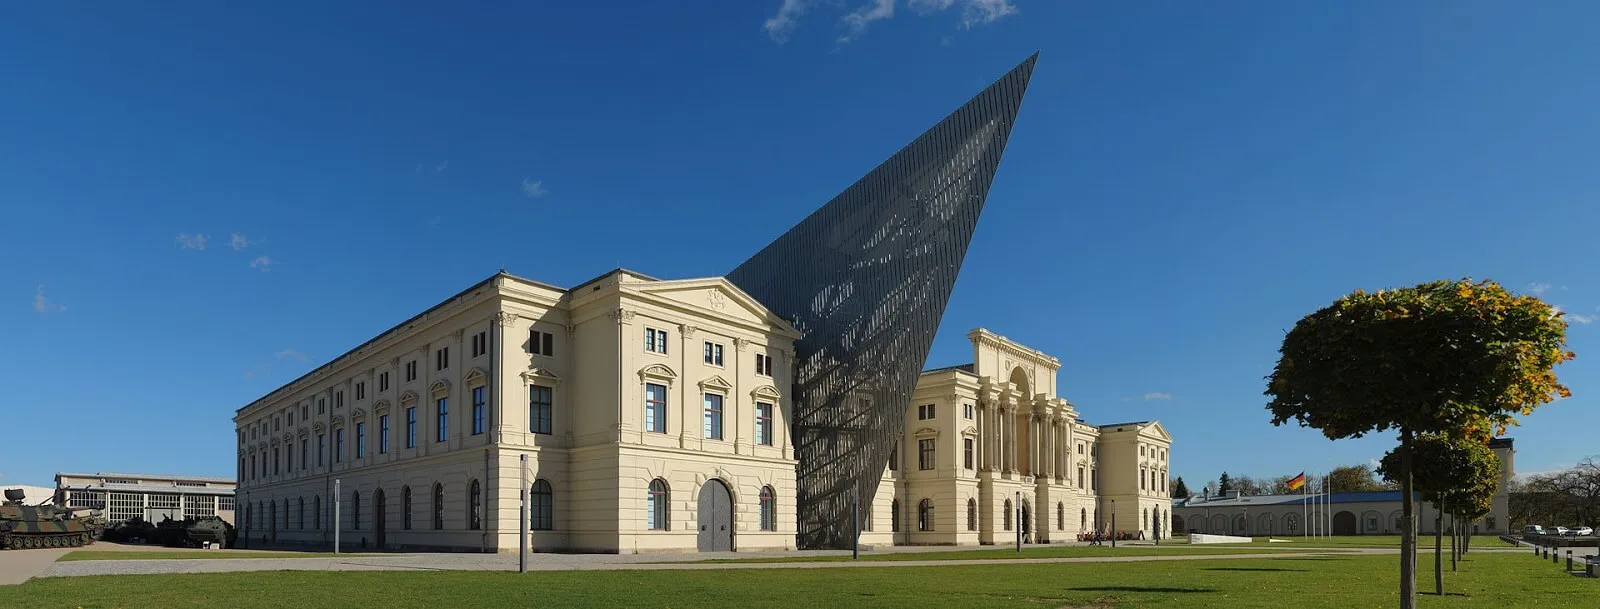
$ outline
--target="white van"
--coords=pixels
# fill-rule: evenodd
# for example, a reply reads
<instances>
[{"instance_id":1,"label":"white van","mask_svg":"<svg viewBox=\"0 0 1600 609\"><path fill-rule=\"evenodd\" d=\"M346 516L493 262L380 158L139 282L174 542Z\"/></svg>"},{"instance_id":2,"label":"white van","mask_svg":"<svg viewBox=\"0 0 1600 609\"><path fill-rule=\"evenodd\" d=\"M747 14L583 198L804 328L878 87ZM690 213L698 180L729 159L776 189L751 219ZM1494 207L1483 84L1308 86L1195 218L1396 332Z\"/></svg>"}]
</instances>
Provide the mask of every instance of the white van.
<instances>
[{"instance_id":1,"label":"white van","mask_svg":"<svg viewBox=\"0 0 1600 609\"><path fill-rule=\"evenodd\" d=\"M1525 535L1543 535L1546 533L1541 525L1525 525L1523 533Z\"/></svg>"}]
</instances>

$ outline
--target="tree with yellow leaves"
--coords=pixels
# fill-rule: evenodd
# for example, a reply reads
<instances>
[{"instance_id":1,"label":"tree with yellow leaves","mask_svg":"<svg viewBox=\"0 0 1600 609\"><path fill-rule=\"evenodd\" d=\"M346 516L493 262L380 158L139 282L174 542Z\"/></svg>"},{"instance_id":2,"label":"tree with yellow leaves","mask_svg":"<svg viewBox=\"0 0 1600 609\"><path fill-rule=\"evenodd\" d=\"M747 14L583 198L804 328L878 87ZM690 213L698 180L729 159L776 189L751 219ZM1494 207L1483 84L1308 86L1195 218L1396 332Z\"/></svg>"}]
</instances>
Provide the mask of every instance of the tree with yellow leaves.
<instances>
[{"instance_id":1,"label":"tree with yellow leaves","mask_svg":"<svg viewBox=\"0 0 1600 609\"><path fill-rule=\"evenodd\" d=\"M1555 366L1576 356L1566 349L1566 323L1560 312L1535 296L1512 294L1493 281L1437 281L1403 289L1353 292L1300 320L1284 338L1279 362L1267 381L1273 425L1291 422L1321 430L1330 439L1357 438L1369 433L1396 430L1399 436L1397 477L1403 491L1400 608L1416 608L1416 524L1411 441L1419 434L1441 433L1457 437L1498 435L1515 422L1513 416L1530 414L1538 406L1570 394L1553 373Z\"/></svg>"}]
</instances>

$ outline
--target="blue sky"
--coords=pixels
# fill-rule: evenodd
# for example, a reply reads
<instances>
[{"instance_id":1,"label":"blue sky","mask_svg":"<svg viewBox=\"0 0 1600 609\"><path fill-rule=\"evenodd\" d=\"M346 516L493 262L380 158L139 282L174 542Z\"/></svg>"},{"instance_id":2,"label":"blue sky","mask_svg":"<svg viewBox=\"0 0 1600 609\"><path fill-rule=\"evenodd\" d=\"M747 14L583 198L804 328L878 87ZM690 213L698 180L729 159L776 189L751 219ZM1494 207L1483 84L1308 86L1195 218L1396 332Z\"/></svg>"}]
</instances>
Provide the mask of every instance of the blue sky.
<instances>
[{"instance_id":1,"label":"blue sky","mask_svg":"<svg viewBox=\"0 0 1600 609\"><path fill-rule=\"evenodd\" d=\"M677 3L172 3L160 12L130 3L30 3L0 8L0 297L6 439L0 443L0 484L49 484L55 470L126 470L231 475L233 410L497 270L568 286L620 265L668 279L723 274L1029 54L1042 52L1027 98L928 365L965 363L967 330L981 325L1062 358L1062 392L1091 422L1161 419L1177 438L1174 469L1196 488L1224 470L1263 477L1369 461L1393 445L1389 436L1331 443L1312 430L1270 427L1262 394L1281 336L1298 318L1348 291L1472 275L1541 294L1572 313L1571 345L1580 357L1559 370L1575 397L1543 407L1515 430L1521 472L1562 468L1600 450L1596 369L1600 272L1596 272L1600 49L1591 38L1597 8L1585 3L1542 2L1537 10L1495 2L1315 3L1088 3L1017 0L730 1ZM656 233L694 236L656 244Z\"/></svg>"}]
</instances>

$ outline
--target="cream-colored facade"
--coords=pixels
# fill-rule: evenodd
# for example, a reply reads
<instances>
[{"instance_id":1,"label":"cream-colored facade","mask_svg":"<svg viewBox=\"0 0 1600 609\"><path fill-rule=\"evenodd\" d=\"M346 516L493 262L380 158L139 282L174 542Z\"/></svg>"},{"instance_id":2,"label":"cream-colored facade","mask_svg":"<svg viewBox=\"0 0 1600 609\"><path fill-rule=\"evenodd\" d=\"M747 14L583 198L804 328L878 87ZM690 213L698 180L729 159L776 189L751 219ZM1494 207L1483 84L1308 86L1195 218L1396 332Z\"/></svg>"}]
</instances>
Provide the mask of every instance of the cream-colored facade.
<instances>
[{"instance_id":1,"label":"cream-colored facade","mask_svg":"<svg viewBox=\"0 0 1600 609\"><path fill-rule=\"evenodd\" d=\"M1171 505L1167 485L1172 439L1157 421L1095 426L1084 422L1073 404L1059 396L1059 359L980 328L967 334L973 345L973 363L923 372L906 415L906 431L867 511L862 539L865 544L1012 544L1019 532L1027 543L1056 543L1080 540L1080 535L1116 531L1147 538L1168 534Z\"/></svg>"},{"instance_id":2,"label":"cream-colored facade","mask_svg":"<svg viewBox=\"0 0 1600 609\"><path fill-rule=\"evenodd\" d=\"M567 290L500 272L237 411L240 533L246 544L332 544L335 514L344 547L516 552L524 490L527 494L534 551L636 552L794 548L796 464L789 434L794 328L722 278L663 281L619 269Z\"/></svg>"},{"instance_id":3,"label":"cream-colored facade","mask_svg":"<svg viewBox=\"0 0 1600 609\"><path fill-rule=\"evenodd\" d=\"M62 472L56 474L55 497L58 503L70 508L90 510L101 513L111 525L136 517L158 524L165 518L180 520L186 517L217 516L231 523L235 521L235 479L218 477L122 473L78 473Z\"/></svg>"}]
</instances>

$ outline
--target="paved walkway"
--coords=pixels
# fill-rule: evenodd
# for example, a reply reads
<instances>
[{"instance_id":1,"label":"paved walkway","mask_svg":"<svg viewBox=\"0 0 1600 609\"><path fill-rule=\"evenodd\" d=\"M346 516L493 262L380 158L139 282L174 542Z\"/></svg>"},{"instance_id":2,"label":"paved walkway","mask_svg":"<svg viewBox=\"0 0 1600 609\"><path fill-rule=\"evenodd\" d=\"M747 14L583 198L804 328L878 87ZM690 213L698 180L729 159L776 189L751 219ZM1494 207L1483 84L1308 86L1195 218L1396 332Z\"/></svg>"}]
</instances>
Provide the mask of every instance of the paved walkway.
<instances>
[{"instance_id":1,"label":"paved walkway","mask_svg":"<svg viewBox=\"0 0 1600 609\"><path fill-rule=\"evenodd\" d=\"M780 569L950 566L973 565L1170 561L1179 560L1220 560L1290 558L1359 554L1393 554L1398 550L1341 548L1338 552L1279 552L1248 554L1158 555L998 559L919 560L875 560L799 562L758 563L744 562L720 563L703 562L712 559L745 559L772 556L794 557L795 553L703 553L685 556L537 554L530 557L530 571L605 570L665 570ZM468 570L473 571L517 571L518 564L516 555L462 554L415 554L376 557L256 559L214 559L73 561L55 564L40 575L50 577L125 574L207 573L290 570L341 571L395 570L400 571Z\"/></svg>"},{"instance_id":2,"label":"paved walkway","mask_svg":"<svg viewBox=\"0 0 1600 609\"><path fill-rule=\"evenodd\" d=\"M12 585L22 583L49 570L57 559L71 550L66 548L54 549L0 550L0 585Z\"/></svg>"}]
</instances>

